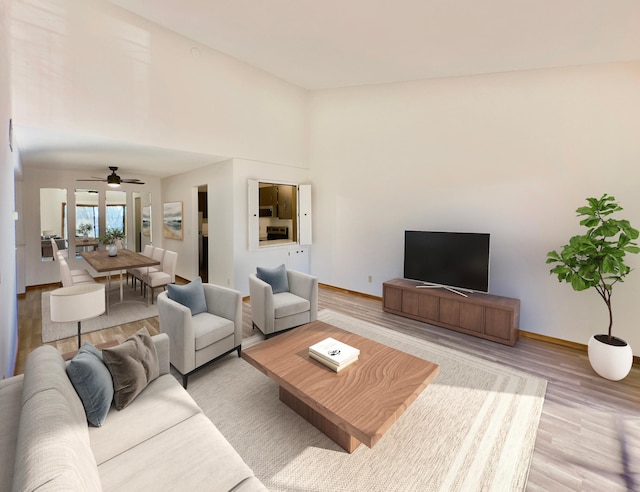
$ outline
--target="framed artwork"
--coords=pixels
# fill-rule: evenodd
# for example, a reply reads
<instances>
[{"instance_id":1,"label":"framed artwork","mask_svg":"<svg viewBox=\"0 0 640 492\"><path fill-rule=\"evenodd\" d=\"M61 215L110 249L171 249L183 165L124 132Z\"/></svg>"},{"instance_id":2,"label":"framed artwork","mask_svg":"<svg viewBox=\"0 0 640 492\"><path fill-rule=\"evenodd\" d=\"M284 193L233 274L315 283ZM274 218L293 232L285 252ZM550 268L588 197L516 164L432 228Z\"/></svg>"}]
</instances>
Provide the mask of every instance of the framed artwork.
<instances>
[{"instance_id":1,"label":"framed artwork","mask_svg":"<svg viewBox=\"0 0 640 492\"><path fill-rule=\"evenodd\" d=\"M182 206L182 202L165 202L163 205L163 236L172 239L183 240L183 229Z\"/></svg>"},{"instance_id":2,"label":"framed artwork","mask_svg":"<svg viewBox=\"0 0 640 492\"><path fill-rule=\"evenodd\" d=\"M150 236L151 226L151 206L143 206L142 209L142 222L141 231L144 236Z\"/></svg>"}]
</instances>

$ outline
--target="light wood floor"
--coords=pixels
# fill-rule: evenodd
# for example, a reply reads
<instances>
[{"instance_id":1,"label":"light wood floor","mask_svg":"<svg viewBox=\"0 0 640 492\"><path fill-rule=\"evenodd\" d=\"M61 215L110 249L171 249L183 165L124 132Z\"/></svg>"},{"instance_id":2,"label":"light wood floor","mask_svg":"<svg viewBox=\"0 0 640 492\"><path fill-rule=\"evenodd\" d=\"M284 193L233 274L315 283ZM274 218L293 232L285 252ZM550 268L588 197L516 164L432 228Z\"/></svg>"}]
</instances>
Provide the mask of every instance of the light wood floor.
<instances>
[{"instance_id":1,"label":"light wood floor","mask_svg":"<svg viewBox=\"0 0 640 492\"><path fill-rule=\"evenodd\" d=\"M525 371L546 379L548 386L527 486L527 491L640 491L640 367L635 365L630 375L622 381L613 382L602 379L593 372L584 351L522 337L513 348L385 313L379 300L321 286L319 290L319 309L329 309L471 354ZM27 354L41 344L41 293L45 288L28 289L25 298L19 299L19 350L16 372L21 374ZM83 335L83 339L96 344L114 340L121 341L144 325L154 334L158 331L158 318L154 318ZM243 302L243 336L252 336L249 302ZM76 338L51 343L63 353L76 349ZM214 364L203 370L216 370Z\"/></svg>"}]
</instances>

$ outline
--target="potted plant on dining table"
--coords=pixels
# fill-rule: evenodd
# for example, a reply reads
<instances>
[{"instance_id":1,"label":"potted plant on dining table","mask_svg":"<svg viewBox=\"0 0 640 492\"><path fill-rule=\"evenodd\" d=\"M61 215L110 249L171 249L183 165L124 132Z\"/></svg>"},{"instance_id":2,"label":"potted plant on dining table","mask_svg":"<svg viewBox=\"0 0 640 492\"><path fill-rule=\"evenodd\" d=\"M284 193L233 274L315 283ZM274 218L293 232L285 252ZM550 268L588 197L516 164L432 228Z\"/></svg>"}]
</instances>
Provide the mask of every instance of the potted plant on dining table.
<instances>
[{"instance_id":1,"label":"potted plant on dining table","mask_svg":"<svg viewBox=\"0 0 640 492\"><path fill-rule=\"evenodd\" d=\"M93 227L91 223L87 222L83 222L78 225L77 229L77 233L81 235L84 241L88 241L88 233L92 231Z\"/></svg>"},{"instance_id":2,"label":"potted plant on dining table","mask_svg":"<svg viewBox=\"0 0 640 492\"><path fill-rule=\"evenodd\" d=\"M109 256L117 256L118 243L122 241L125 237L124 231L120 229L114 228L108 228L106 231L104 236L100 238L100 242L105 245L109 253Z\"/></svg>"}]
</instances>

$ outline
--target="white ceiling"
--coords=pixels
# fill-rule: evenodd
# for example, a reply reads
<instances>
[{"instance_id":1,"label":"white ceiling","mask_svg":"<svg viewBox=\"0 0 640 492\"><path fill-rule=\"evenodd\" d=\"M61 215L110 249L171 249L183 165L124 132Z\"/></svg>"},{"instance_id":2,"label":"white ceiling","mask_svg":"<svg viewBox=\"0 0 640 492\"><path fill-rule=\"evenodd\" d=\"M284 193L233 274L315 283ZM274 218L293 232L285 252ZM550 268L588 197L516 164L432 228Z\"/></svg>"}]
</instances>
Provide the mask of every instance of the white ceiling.
<instances>
[{"instance_id":1,"label":"white ceiling","mask_svg":"<svg viewBox=\"0 0 640 492\"><path fill-rule=\"evenodd\" d=\"M310 90L431 78L600 63L640 60L640 0L264 0L109 0L115 4L202 44L218 50L290 82ZM149 175L164 176L209 164L223 158L98 139L57 134L26 128L16 128L15 133L24 164L108 173L108 165L119 165L122 178L138 172ZM181 169L175 169L175 162L181 162Z\"/></svg>"},{"instance_id":2,"label":"white ceiling","mask_svg":"<svg viewBox=\"0 0 640 492\"><path fill-rule=\"evenodd\" d=\"M275 0L111 0L111 2L167 28L264 70L285 80L311 90L348 86L441 77L634 60L640 59L640 0Z\"/></svg>"}]
</instances>

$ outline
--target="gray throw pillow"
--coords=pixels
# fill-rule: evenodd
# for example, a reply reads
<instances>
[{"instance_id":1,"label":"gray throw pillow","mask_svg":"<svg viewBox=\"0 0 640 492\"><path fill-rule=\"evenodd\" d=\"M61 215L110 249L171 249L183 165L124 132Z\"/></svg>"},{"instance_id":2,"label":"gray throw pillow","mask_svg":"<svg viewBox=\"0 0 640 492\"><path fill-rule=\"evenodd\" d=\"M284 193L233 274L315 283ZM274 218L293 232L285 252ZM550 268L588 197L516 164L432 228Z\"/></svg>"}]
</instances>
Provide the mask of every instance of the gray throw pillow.
<instances>
[{"instance_id":1,"label":"gray throw pillow","mask_svg":"<svg viewBox=\"0 0 640 492\"><path fill-rule=\"evenodd\" d=\"M66 371L70 380L83 404L88 422L92 425L98 427L103 424L110 409L114 394L113 382L109 371L104 363L101 352L86 341L67 366Z\"/></svg>"},{"instance_id":2,"label":"gray throw pillow","mask_svg":"<svg viewBox=\"0 0 640 492\"><path fill-rule=\"evenodd\" d=\"M114 391L114 404L117 410L123 409L137 397L145 388L148 384L159 376L159 363L155 346L146 328L142 328L135 334L116 347L103 349L103 361L111 374Z\"/></svg>"},{"instance_id":3,"label":"gray throw pillow","mask_svg":"<svg viewBox=\"0 0 640 492\"><path fill-rule=\"evenodd\" d=\"M167 286L167 293L169 298L187 307L191 310L191 314L194 315L207 311L207 305L203 287L201 277L198 277L188 284L183 285L169 284Z\"/></svg>"},{"instance_id":4,"label":"gray throw pillow","mask_svg":"<svg viewBox=\"0 0 640 492\"><path fill-rule=\"evenodd\" d=\"M273 293L285 292L289 291L288 277L287 276L285 264L279 266L274 268L269 268L257 267L257 277L267 283L271 285Z\"/></svg>"}]
</instances>

